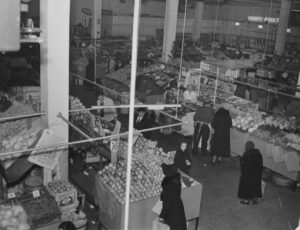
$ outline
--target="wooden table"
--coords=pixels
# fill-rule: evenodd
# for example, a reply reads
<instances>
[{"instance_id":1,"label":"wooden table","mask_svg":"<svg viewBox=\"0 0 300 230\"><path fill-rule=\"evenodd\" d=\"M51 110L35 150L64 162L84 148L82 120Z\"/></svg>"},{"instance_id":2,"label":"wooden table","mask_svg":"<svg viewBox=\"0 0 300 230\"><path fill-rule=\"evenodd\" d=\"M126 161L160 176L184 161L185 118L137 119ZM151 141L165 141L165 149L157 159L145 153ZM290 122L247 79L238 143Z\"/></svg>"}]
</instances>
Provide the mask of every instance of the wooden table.
<instances>
[{"instance_id":1,"label":"wooden table","mask_svg":"<svg viewBox=\"0 0 300 230\"><path fill-rule=\"evenodd\" d=\"M110 230L124 229L124 215L125 205L120 204L112 194L107 190L102 181L100 177L96 176L95 183L95 199L97 204L99 204L99 219L102 224L105 228ZM158 217L152 210L156 202L161 198L158 196L151 198L132 203L130 204L129 225L129 229L134 230L152 230L153 219L154 221ZM187 221L196 220L195 230L198 226L202 193L202 186L203 185L199 184L195 186L182 189L182 195L181 195L184 206Z\"/></svg>"}]
</instances>

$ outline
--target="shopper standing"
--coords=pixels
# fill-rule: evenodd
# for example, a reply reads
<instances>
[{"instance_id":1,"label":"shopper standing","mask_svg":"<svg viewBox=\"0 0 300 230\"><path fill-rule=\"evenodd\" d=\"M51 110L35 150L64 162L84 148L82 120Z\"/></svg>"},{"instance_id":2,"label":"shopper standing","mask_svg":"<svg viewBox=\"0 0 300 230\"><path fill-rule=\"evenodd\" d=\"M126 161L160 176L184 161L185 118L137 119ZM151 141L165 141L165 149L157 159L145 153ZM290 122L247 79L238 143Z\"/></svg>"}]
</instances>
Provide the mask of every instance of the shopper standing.
<instances>
[{"instance_id":1,"label":"shopper standing","mask_svg":"<svg viewBox=\"0 0 300 230\"><path fill-rule=\"evenodd\" d=\"M139 114L135 115L134 122L134 128L138 130L142 130L150 128L151 126L150 120L148 118L148 114L147 116L146 109L144 108L140 108L138 109L138 113ZM142 132L143 136L148 139L149 137L150 139L150 132Z\"/></svg>"},{"instance_id":2,"label":"shopper standing","mask_svg":"<svg viewBox=\"0 0 300 230\"><path fill-rule=\"evenodd\" d=\"M216 160L220 161L222 157L228 158L230 155L230 129L232 126L232 120L230 116L229 111L221 107L216 113L212 123L212 128L214 129L214 133L212 141L211 152L213 157L211 162L214 166L216 162Z\"/></svg>"},{"instance_id":3,"label":"shopper standing","mask_svg":"<svg viewBox=\"0 0 300 230\"><path fill-rule=\"evenodd\" d=\"M213 120L214 116L214 111L210 103L210 99L206 99L203 103L203 106L199 107L198 108L194 116L194 132L193 139L192 152L193 156L198 154L198 148L200 139L201 137L201 154L202 156L207 155L207 144L210 134L210 130L209 126Z\"/></svg>"},{"instance_id":4,"label":"shopper standing","mask_svg":"<svg viewBox=\"0 0 300 230\"><path fill-rule=\"evenodd\" d=\"M162 204L162 209L161 213L159 217L170 227L170 230L186 230L187 228L186 224L186 220L183 203L181 199L181 178L180 174L173 165L162 164L162 169L165 176L162 182L162 191L160 197Z\"/></svg>"},{"instance_id":5,"label":"shopper standing","mask_svg":"<svg viewBox=\"0 0 300 230\"><path fill-rule=\"evenodd\" d=\"M197 95L195 91L194 92L193 87L192 85L188 85L187 88L186 92L185 90L183 94L184 103L187 104L195 104L197 101Z\"/></svg>"},{"instance_id":6,"label":"shopper standing","mask_svg":"<svg viewBox=\"0 0 300 230\"><path fill-rule=\"evenodd\" d=\"M253 142L250 141L246 143L245 152L241 158L240 163L241 174L239 183L238 194L238 198L241 199L241 204L248 204L252 201L256 205L258 198L262 198L262 192L261 183L263 168L263 159L261 154L259 150L254 148L256 147Z\"/></svg>"},{"instance_id":7,"label":"shopper standing","mask_svg":"<svg viewBox=\"0 0 300 230\"><path fill-rule=\"evenodd\" d=\"M174 165L184 173L187 174L189 174L189 170L191 166L191 159L190 159L187 147L187 143L186 142L182 142L176 152L174 159Z\"/></svg>"}]
</instances>

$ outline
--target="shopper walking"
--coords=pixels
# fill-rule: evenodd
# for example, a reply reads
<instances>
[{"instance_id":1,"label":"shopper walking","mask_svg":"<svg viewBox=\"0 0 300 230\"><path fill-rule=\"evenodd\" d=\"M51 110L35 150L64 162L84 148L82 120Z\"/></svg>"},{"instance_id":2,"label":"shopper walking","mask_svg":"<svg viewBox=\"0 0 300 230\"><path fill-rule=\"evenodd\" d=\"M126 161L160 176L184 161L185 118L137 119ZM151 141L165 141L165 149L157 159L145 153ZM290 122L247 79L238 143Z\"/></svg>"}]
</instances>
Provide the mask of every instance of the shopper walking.
<instances>
[{"instance_id":1,"label":"shopper walking","mask_svg":"<svg viewBox=\"0 0 300 230\"><path fill-rule=\"evenodd\" d=\"M230 129L232 126L232 120L230 116L229 111L222 107L217 111L212 123L212 127L214 130L214 134L212 140L211 152L213 157L211 162L214 166L216 162L216 161L220 162L222 157L227 158L230 156Z\"/></svg>"},{"instance_id":2,"label":"shopper walking","mask_svg":"<svg viewBox=\"0 0 300 230\"><path fill-rule=\"evenodd\" d=\"M256 147L253 142L250 141L246 143L245 152L241 158L240 163L241 174L239 183L238 194L238 198L241 199L240 203L248 205L251 200L255 204L257 203L257 199L262 197L262 189L261 184L263 168L263 159L261 154L259 150L254 148Z\"/></svg>"},{"instance_id":3,"label":"shopper walking","mask_svg":"<svg viewBox=\"0 0 300 230\"><path fill-rule=\"evenodd\" d=\"M200 138L201 140L201 154L202 156L207 155L208 151L207 148L207 144L210 134L210 130L209 126L213 120L214 116L214 111L210 103L210 99L206 99L203 103L203 106L199 107L198 108L194 116L194 131L192 149L192 153L194 156L198 154L198 149Z\"/></svg>"},{"instance_id":4,"label":"shopper walking","mask_svg":"<svg viewBox=\"0 0 300 230\"><path fill-rule=\"evenodd\" d=\"M182 142L176 152L174 159L174 165L184 173L187 174L189 174L189 172L191 165L191 159L189 155L187 147L187 143L186 142Z\"/></svg>"},{"instance_id":5,"label":"shopper walking","mask_svg":"<svg viewBox=\"0 0 300 230\"><path fill-rule=\"evenodd\" d=\"M162 191L160 197L162 204L162 209L161 213L159 217L170 227L170 230L186 230L187 228L186 224L186 220L183 203L181 199L181 176L177 171L175 166L171 165L162 164L162 169L165 176L162 182Z\"/></svg>"}]
</instances>

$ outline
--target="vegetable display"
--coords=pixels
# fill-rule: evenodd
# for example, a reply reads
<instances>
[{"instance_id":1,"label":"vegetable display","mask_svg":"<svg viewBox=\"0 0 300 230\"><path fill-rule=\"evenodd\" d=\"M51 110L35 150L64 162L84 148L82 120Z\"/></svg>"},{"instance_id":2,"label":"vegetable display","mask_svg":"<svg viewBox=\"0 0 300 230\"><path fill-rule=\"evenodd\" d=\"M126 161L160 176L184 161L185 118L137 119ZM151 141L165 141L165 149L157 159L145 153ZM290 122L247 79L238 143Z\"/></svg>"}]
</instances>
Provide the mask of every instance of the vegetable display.
<instances>
[{"instance_id":1,"label":"vegetable display","mask_svg":"<svg viewBox=\"0 0 300 230\"><path fill-rule=\"evenodd\" d=\"M22 206L18 205L11 206L9 205L0 205L0 229L3 230L30 230L30 226L29 224L27 215Z\"/></svg>"},{"instance_id":2,"label":"vegetable display","mask_svg":"<svg viewBox=\"0 0 300 230\"><path fill-rule=\"evenodd\" d=\"M53 197L52 197L48 194L44 194L46 195L40 196L39 198L31 199L33 198L26 200L22 201L22 205L24 208L30 219L33 226L40 226L49 223L53 221L57 218L61 217L60 211Z\"/></svg>"}]
</instances>

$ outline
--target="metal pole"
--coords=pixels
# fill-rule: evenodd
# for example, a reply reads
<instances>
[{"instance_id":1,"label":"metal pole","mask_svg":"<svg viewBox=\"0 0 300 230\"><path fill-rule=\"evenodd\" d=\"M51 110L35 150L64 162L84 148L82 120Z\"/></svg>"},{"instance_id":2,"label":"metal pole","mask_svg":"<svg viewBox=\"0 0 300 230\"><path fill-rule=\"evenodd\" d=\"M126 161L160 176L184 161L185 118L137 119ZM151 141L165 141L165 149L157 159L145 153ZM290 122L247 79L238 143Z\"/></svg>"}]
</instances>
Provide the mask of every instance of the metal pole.
<instances>
[{"instance_id":1,"label":"metal pole","mask_svg":"<svg viewBox=\"0 0 300 230\"><path fill-rule=\"evenodd\" d=\"M63 113L60 113L56 116L59 118L60 118L69 125L80 134L87 139L91 139L91 137L90 137L82 131L76 126L65 118L62 114Z\"/></svg>"},{"instance_id":2,"label":"metal pole","mask_svg":"<svg viewBox=\"0 0 300 230\"><path fill-rule=\"evenodd\" d=\"M139 105L134 105L135 108L140 108L149 107L154 110L159 110L163 108L174 108L181 107L181 105L176 104L172 104L162 105L156 104L150 105L152 104L147 105L143 104L137 104ZM114 106L94 106L91 108L85 108L79 109L69 110L69 113L76 112L88 111L101 109L110 108L130 108L130 106L128 105L118 105Z\"/></svg>"},{"instance_id":3,"label":"metal pole","mask_svg":"<svg viewBox=\"0 0 300 230\"><path fill-rule=\"evenodd\" d=\"M125 136L129 134L129 132L124 132L126 133L123 133L112 135L94 138L87 139L83 140L65 143L55 145L45 146L47 147L32 148L24 150L13 151L4 153L0 153L0 157L3 156L16 154L28 152L28 156L30 151L43 151L57 148L66 146L79 144L91 142L98 141L106 139L119 137L121 136ZM183 122L179 123L168 125L157 127L142 130L134 131L133 130L133 134L137 134L143 132L158 130L160 129L172 127L184 125L188 123L189 122Z\"/></svg>"},{"instance_id":4,"label":"metal pole","mask_svg":"<svg viewBox=\"0 0 300 230\"><path fill-rule=\"evenodd\" d=\"M133 141L133 137L134 129L133 131L134 119L134 111L135 97L136 79L137 65L138 47L139 25L141 0L135 0L134 3L133 27L132 40L132 47L131 70L131 77L130 92L129 125L128 147L127 152L127 170L126 177L125 210L125 217L124 230L128 230L129 224L129 215L130 197L131 175L132 153Z\"/></svg>"},{"instance_id":5,"label":"metal pole","mask_svg":"<svg viewBox=\"0 0 300 230\"><path fill-rule=\"evenodd\" d=\"M16 116L6 117L0 118L0 122L4 121L13 120L27 118L39 116L43 116L46 114L44 113L36 113L34 114L22 115Z\"/></svg>"},{"instance_id":6,"label":"metal pole","mask_svg":"<svg viewBox=\"0 0 300 230\"><path fill-rule=\"evenodd\" d=\"M183 53L185 37L186 20L187 6L187 0L185 2L184 22L183 27L182 41L181 48L180 66L179 73L178 85L177 94L177 105L179 102L179 97L181 81L182 73L182 67L183 57ZM176 118L178 115L178 108L176 108Z\"/></svg>"}]
</instances>

